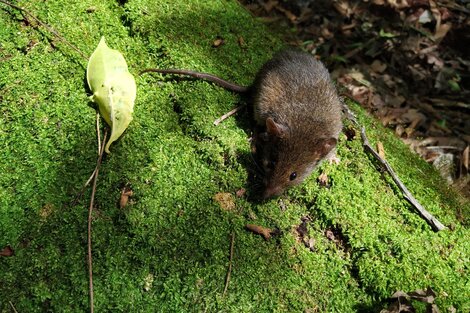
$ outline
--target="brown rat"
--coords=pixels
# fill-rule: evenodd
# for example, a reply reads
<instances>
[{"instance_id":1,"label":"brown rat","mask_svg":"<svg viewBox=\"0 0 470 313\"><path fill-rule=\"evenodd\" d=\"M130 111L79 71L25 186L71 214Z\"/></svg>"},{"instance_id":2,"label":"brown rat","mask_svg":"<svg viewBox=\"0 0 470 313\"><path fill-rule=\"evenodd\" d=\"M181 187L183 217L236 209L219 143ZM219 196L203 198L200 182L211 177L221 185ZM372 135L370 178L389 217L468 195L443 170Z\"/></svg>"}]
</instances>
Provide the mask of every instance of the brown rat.
<instances>
[{"instance_id":1,"label":"brown rat","mask_svg":"<svg viewBox=\"0 0 470 313\"><path fill-rule=\"evenodd\" d=\"M263 198L267 198L281 194L287 188L300 183L308 176L320 161L332 151L336 145L338 136L342 128L341 115L341 103L327 70L323 64L307 53L297 51L287 50L277 54L270 60L264 64L256 76L254 83L249 87L240 86L224 80L210 74L184 70L170 70L149 69L142 72L156 72L168 74L183 74L213 82L229 90L250 95L254 111L254 118L257 125L252 143L264 169L264 189Z\"/></svg>"}]
</instances>

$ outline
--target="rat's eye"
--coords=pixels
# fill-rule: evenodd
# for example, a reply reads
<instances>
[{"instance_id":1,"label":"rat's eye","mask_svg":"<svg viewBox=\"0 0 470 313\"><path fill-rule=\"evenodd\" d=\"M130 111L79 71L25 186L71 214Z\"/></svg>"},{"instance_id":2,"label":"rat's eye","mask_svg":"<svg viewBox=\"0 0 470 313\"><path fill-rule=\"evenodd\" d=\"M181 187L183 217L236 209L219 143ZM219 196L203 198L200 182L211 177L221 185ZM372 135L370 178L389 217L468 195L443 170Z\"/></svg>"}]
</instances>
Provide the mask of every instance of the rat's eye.
<instances>
[{"instance_id":1,"label":"rat's eye","mask_svg":"<svg viewBox=\"0 0 470 313\"><path fill-rule=\"evenodd\" d=\"M297 174L296 172L292 172L290 175L290 179L292 182L295 178L296 180Z\"/></svg>"},{"instance_id":2,"label":"rat's eye","mask_svg":"<svg viewBox=\"0 0 470 313\"><path fill-rule=\"evenodd\" d=\"M268 168L272 169L272 171L275 167L276 163L275 161L270 161L268 164Z\"/></svg>"}]
</instances>

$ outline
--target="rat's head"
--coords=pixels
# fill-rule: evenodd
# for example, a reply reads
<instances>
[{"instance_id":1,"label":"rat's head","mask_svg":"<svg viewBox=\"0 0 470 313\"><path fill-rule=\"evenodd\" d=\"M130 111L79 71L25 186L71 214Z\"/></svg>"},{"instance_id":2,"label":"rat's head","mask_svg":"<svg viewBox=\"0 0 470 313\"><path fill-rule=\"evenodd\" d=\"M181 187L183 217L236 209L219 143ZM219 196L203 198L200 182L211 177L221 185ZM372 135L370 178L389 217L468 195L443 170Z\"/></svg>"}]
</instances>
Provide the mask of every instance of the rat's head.
<instances>
[{"instance_id":1,"label":"rat's head","mask_svg":"<svg viewBox=\"0 0 470 313\"><path fill-rule=\"evenodd\" d=\"M307 133L301 134L295 133L295 129L291 129L284 125L276 122L271 118L266 118L266 131L259 134L256 140L260 154L260 159L264 172L264 188L263 197L264 199L279 195L285 190L302 182L313 170L316 166L336 145L337 139L333 137L319 137Z\"/></svg>"}]
</instances>

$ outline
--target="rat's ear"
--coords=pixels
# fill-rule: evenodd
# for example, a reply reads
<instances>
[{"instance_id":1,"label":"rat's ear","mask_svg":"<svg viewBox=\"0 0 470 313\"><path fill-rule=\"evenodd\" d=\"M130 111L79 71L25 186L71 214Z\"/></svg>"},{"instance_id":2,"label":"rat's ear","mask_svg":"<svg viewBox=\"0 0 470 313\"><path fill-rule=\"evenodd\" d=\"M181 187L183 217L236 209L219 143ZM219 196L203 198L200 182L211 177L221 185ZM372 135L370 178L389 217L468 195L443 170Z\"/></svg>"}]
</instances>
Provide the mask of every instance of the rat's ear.
<instances>
[{"instance_id":1,"label":"rat's ear","mask_svg":"<svg viewBox=\"0 0 470 313\"><path fill-rule=\"evenodd\" d=\"M273 136L280 138L285 138L287 135L287 127L281 124L275 122L272 118L268 117L266 120L266 125L267 133Z\"/></svg>"},{"instance_id":2,"label":"rat's ear","mask_svg":"<svg viewBox=\"0 0 470 313\"><path fill-rule=\"evenodd\" d=\"M323 139L320 141L320 151L321 157L325 156L336 146L337 140L338 139L331 137L333 138L329 138Z\"/></svg>"}]
</instances>

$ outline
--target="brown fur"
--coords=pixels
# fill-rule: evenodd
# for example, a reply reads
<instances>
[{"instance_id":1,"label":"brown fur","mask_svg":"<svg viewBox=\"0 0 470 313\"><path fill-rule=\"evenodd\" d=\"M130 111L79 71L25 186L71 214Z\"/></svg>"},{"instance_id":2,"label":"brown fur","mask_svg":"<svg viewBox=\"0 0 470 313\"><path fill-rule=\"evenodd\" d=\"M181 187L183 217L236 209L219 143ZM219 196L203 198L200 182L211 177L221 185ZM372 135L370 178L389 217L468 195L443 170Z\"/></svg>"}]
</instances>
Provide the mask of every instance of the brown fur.
<instances>
[{"instance_id":1,"label":"brown fur","mask_svg":"<svg viewBox=\"0 0 470 313\"><path fill-rule=\"evenodd\" d=\"M262 164L265 171L265 198L280 194L287 188L303 181L321 160L333 150L342 127L341 118L341 104L330 78L328 72L322 63L306 53L290 51L285 51L277 55L263 66L257 77L254 87L254 115L258 126L266 132L259 138L255 138L255 142L258 146L257 150L261 153ZM271 118L281 131L282 135L266 126ZM295 171L296 175L294 180L289 179Z\"/></svg>"}]
</instances>

